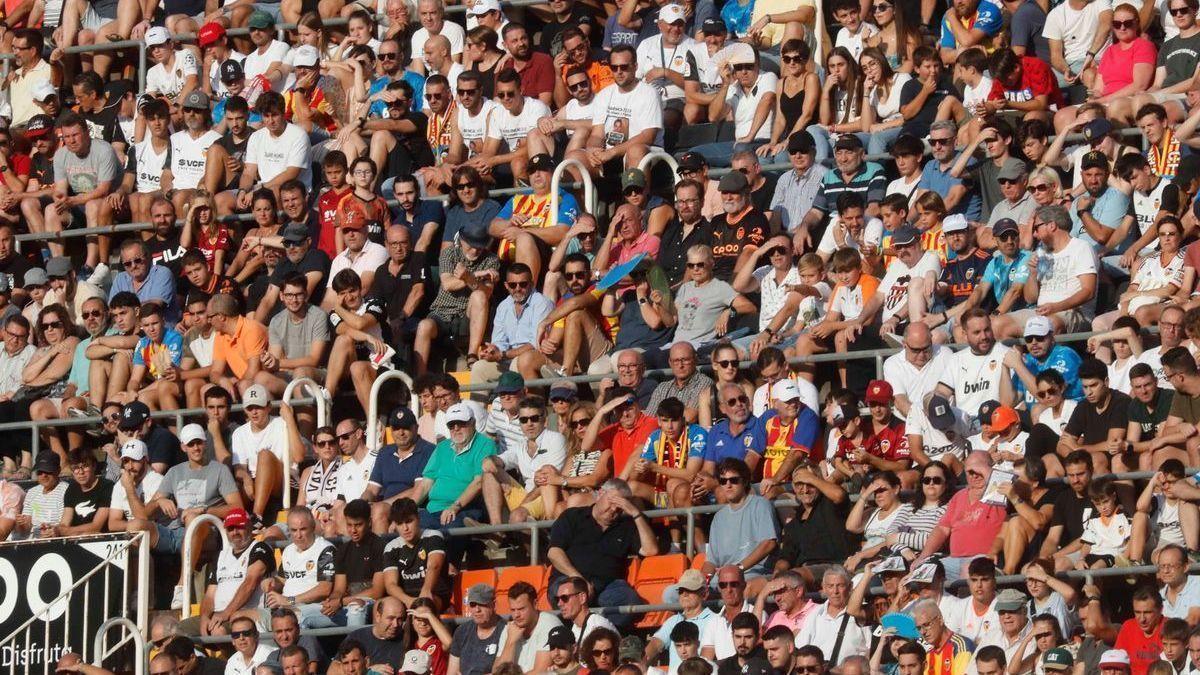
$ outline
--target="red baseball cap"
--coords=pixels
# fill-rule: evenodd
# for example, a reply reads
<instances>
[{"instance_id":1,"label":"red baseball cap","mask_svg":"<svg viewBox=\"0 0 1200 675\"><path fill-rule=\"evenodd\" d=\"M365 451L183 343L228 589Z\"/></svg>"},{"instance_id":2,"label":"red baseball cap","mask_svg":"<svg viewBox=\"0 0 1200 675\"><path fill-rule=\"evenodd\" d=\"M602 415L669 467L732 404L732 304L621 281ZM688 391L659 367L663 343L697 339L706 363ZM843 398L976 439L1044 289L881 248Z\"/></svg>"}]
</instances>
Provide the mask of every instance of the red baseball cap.
<instances>
[{"instance_id":1,"label":"red baseball cap","mask_svg":"<svg viewBox=\"0 0 1200 675\"><path fill-rule=\"evenodd\" d=\"M228 512L223 521L224 525L227 529L232 528L241 528L248 527L250 522L248 513L243 508L233 508Z\"/></svg>"},{"instance_id":2,"label":"red baseball cap","mask_svg":"<svg viewBox=\"0 0 1200 675\"><path fill-rule=\"evenodd\" d=\"M868 385L864 399L868 403L886 403L891 402L894 397L893 387L887 381L881 380L872 380Z\"/></svg>"},{"instance_id":3,"label":"red baseball cap","mask_svg":"<svg viewBox=\"0 0 1200 675\"><path fill-rule=\"evenodd\" d=\"M209 22L200 28L197 41L199 46L203 48L214 43L227 35L223 25L216 22Z\"/></svg>"}]
</instances>

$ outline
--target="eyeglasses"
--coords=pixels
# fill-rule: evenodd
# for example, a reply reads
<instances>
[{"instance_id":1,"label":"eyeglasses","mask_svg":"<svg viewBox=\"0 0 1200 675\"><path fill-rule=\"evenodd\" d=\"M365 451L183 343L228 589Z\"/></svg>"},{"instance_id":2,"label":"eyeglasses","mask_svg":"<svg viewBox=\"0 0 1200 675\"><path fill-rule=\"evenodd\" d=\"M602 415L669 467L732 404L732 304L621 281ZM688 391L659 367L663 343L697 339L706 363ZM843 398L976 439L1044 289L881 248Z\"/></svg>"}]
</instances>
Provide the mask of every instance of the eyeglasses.
<instances>
[{"instance_id":1,"label":"eyeglasses","mask_svg":"<svg viewBox=\"0 0 1200 675\"><path fill-rule=\"evenodd\" d=\"M538 414L537 415L523 416L518 416L518 421L522 424L536 423L542 421L542 415Z\"/></svg>"},{"instance_id":2,"label":"eyeglasses","mask_svg":"<svg viewBox=\"0 0 1200 675\"><path fill-rule=\"evenodd\" d=\"M82 318L86 319L93 318L103 318L104 314L103 310L94 310L92 311L85 311L81 314Z\"/></svg>"},{"instance_id":3,"label":"eyeglasses","mask_svg":"<svg viewBox=\"0 0 1200 675\"><path fill-rule=\"evenodd\" d=\"M14 333L13 331L6 329L5 332L7 336L16 339L26 339L28 336L28 332L20 333Z\"/></svg>"},{"instance_id":4,"label":"eyeglasses","mask_svg":"<svg viewBox=\"0 0 1200 675\"><path fill-rule=\"evenodd\" d=\"M1186 5L1182 7L1173 7L1169 9L1170 15L1179 17L1184 16L1192 13L1192 9Z\"/></svg>"},{"instance_id":5,"label":"eyeglasses","mask_svg":"<svg viewBox=\"0 0 1200 675\"><path fill-rule=\"evenodd\" d=\"M983 474L977 471L973 470L967 470L966 473L969 477L983 478Z\"/></svg>"},{"instance_id":6,"label":"eyeglasses","mask_svg":"<svg viewBox=\"0 0 1200 675\"><path fill-rule=\"evenodd\" d=\"M945 479L940 476L927 476L922 478L921 482L925 485L940 485L945 483Z\"/></svg>"},{"instance_id":7,"label":"eyeglasses","mask_svg":"<svg viewBox=\"0 0 1200 675\"><path fill-rule=\"evenodd\" d=\"M942 138L938 138L930 137L929 140L930 144L935 146L948 144L953 143L953 137Z\"/></svg>"},{"instance_id":8,"label":"eyeglasses","mask_svg":"<svg viewBox=\"0 0 1200 675\"><path fill-rule=\"evenodd\" d=\"M324 447L333 446L337 443L335 439L327 439L323 440L315 441L315 445L318 447Z\"/></svg>"},{"instance_id":9,"label":"eyeglasses","mask_svg":"<svg viewBox=\"0 0 1200 675\"><path fill-rule=\"evenodd\" d=\"M51 321L40 324L43 330L61 330L65 324L60 320L55 321Z\"/></svg>"},{"instance_id":10,"label":"eyeglasses","mask_svg":"<svg viewBox=\"0 0 1200 675\"><path fill-rule=\"evenodd\" d=\"M742 395L737 397L726 399L725 403L729 406L744 405L749 403L748 396Z\"/></svg>"},{"instance_id":11,"label":"eyeglasses","mask_svg":"<svg viewBox=\"0 0 1200 675\"><path fill-rule=\"evenodd\" d=\"M500 99L508 99L517 97L517 92L501 92L499 91L495 93L495 98Z\"/></svg>"},{"instance_id":12,"label":"eyeglasses","mask_svg":"<svg viewBox=\"0 0 1200 675\"><path fill-rule=\"evenodd\" d=\"M248 630L236 631L231 631L230 634L233 639L248 638L257 636L257 632L252 629Z\"/></svg>"},{"instance_id":13,"label":"eyeglasses","mask_svg":"<svg viewBox=\"0 0 1200 675\"><path fill-rule=\"evenodd\" d=\"M525 289L530 287L531 283L530 281L516 281L514 282L505 282L505 287L511 290L520 289Z\"/></svg>"},{"instance_id":14,"label":"eyeglasses","mask_svg":"<svg viewBox=\"0 0 1200 675\"><path fill-rule=\"evenodd\" d=\"M1114 19L1111 23L1112 29L1117 30L1134 29L1138 23L1138 19L1118 20Z\"/></svg>"},{"instance_id":15,"label":"eyeglasses","mask_svg":"<svg viewBox=\"0 0 1200 675\"><path fill-rule=\"evenodd\" d=\"M138 257L122 262L123 267L127 269L144 264L147 260L143 257Z\"/></svg>"},{"instance_id":16,"label":"eyeglasses","mask_svg":"<svg viewBox=\"0 0 1200 675\"><path fill-rule=\"evenodd\" d=\"M714 365L724 368L738 367L738 360L719 360L714 362ZM744 396L741 398L745 398Z\"/></svg>"},{"instance_id":17,"label":"eyeglasses","mask_svg":"<svg viewBox=\"0 0 1200 675\"><path fill-rule=\"evenodd\" d=\"M455 185L455 191L460 191L472 189L476 186L472 183L463 183Z\"/></svg>"},{"instance_id":18,"label":"eyeglasses","mask_svg":"<svg viewBox=\"0 0 1200 675\"><path fill-rule=\"evenodd\" d=\"M707 262L686 262L686 269L701 269L707 266Z\"/></svg>"},{"instance_id":19,"label":"eyeglasses","mask_svg":"<svg viewBox=\"0 0 1200 675\"><path fill-rule=\"evenodd\" d=\"M725 476L717 478L719 485L739 485L743 482L740 476Z\"/></svg>"},{"instance_id":20,"label":"eyeglasses","mask_svg":"<svg viewBox=\"0 0 1200 675\"><path fill-rule=\"evenodd\" d=\"M921 347L916 347L906 344L905 347L910 351L918 354L931 352L932 347L932 343Z\"/></svg>"},{"instance_id":21,"label":"eyeglasses","mask_svg":"<svg viewBox=\"0 0 1200 675\"><path fill-rule=\"evenodd\" d=\"M467 427L469 424L468 422L460 421L452 421L447 423L447 429L453 430Z\"/></svg>"},{"instance_id":22,"label":"eyeglasses","mask_svg":"<svg viewBox=\"0 0 1200 675\"><path fill-rule=\"evenodd\" d=\"M573 420L572 423L575 427L586 427L592 422L593 418L591 417L586 417Z\"/></svg>"},{"instance_id":23,"label":"eyeglasses","mask_svg":"<svg viewBox=\"0 0 1200 675\"><path fill-rule=\"evenodd\" d=\"M348 440L353 437L354 434L357 433L357 429L353 431L347 432L340 434L336 436L337 440L342 441Z\"/></svg>"}]
</instances>

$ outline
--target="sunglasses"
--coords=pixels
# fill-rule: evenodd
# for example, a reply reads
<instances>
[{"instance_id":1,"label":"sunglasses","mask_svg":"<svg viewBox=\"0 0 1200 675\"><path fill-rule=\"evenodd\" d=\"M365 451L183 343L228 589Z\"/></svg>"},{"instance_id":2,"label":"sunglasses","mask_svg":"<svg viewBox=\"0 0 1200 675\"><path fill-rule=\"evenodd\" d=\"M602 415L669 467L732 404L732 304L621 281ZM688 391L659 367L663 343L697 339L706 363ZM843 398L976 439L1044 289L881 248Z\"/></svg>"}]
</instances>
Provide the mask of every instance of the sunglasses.
<instances>
[{"instance_id":1,"label":"sunglasses","mask_svg":"<svg viewBox=\"0 0 1200 675\"><path fill-rule=\"evenodd\" d=\"M1001 185L1011 185L1019 183L1019 179L999 178L997 182Z\"/></svg>"},{"instance_id":2,"label":"sunglasses","mask_svg":"<svg viewBox=\"0 0 1200 675\"><path fill-rule=\"evenodd\" d=\"M505 99L516 98L518 92L495 92L495 98L500 99Z\"/></svg>"},{"instance_id":3,"label":"sunglasses","mask_svg":"<svg viewBox=\"0 0 1200 675\"><path fill-rule=\"evenodd\" d=\"M326 447L333 446L337 443L335 439L327 439L325 440L320 440L315 442L316 447Z\"/></svg>"},{"instance_id":4,"label":"sunglasses","mask_svg":"<svg viewBox=\"0 0 1200 675\"><path fill-rule=\"evenodd\" d=\"M100 310L95 310L91 311L87 311L83 312L81 316L85 319L94 318L101 318L104 316L104 312Z\"/></svg>"},{"instance_id":5,"label":"sunglasses","mask_svg":"<svg viewBox=\"0 0 1200 675\"><path fill-rule=\"evenodd\" d=\"M589 425L594 418L588 417L573 420L572 423L575 427L585 427Z\"/></svg>"},{"instance_id":6,"label":"sunglasses","mask_svg":"<svg viewBox=\"0 0 1200 675\"><path fill-rule=\"evenodd\" d=\"M123 261L122 264L125 269L144 264L147 260L143 257L138 257L127 261Z\"/></svg>"},{"instance_id":7,"label":"sunglasses","mask_svg":"<svg viewBox=\"0 0 1200 675\"><path fill-rule=\"evenodd\" d=\"M728 399L724 402L729 406L744 405L749 403L748 396L742 395L737 397Z\"/></svg>"},{"instance_id":8,"label":"sunglasses","mask_svg":"<svg viewBox=\"0 0 1200 675\"><path fill-rule=\"evenodd\" d=\"M460 421L452 421L447 423L447 428L451 430L468 427L469 423L468 422Z\"/></svg>"},{"instance_id":9,"label":"sunglasses","mask_svg":"<svg viewBox=\"0 0 1200 675\"><path fill-rule=\"evenodd\" d=\"M472 189L476 186L472 183L462 183L454 186L456 191L460 191Z\"/></svg>"},{"instance_id":10,"label":"sunglasses","mask_svg":"<svg viewBox=\"0 0 1200 675\"><path fill-rule=\"evenodd\" d=\"M999 235L998 238L1001 241L1014 241L1018 239L1018 233L1014 232L1006 232L1006 233Z\"/></svg>"},{"instance_id":11,"label":"sunglasses","mask_svg":"<svg viewBox=\"0 0 1200 675\"><path fill-rule=\"evenodd\" d=\"M953 138L936 138L930 137L929 140L931 144L936 146L950 144L953 142Z\"/></svg>"},{"instance_id":12,"label":"sunglasses","mask_svg":"<svg viewBox=\"0 0 1200 675\"><path fill-rule=\"evenodd\" d=\"M1177 17L1185 16L1192 13L1191 7L1185 6L1183 7L1174 7L1169 9L1170 14L1173 16L1179 16Z\"/></svg>"},{"instance_id":13,"label":"sunglasses","mask_svg":"<svg viewBox=\"0 0 1200 675\"><path fill-rule=\"evenodd\" d=\"M871 9L875 12L882 12L892 8L892 5L887 3L873 4Z\"/></svg>"},{"instance_id":14,"label":"sunglasses","mask_svg":"<svg viewBox=\"0 0 1200 675\"><path fill-rule=\"evenodd\" d=\"M384 61L385 60L394 60L398 58L398 53L379 53L377 56L378 60Z\"/></svg>"},{"instance_id":15,"label":"sunglasses","mask_svg":"<svg viewBox=\"0 0 1200 675\"><path fill-rule=\"evenodd\" d=\"M617 650L614 648L609 648L605 649L593 649L591 653L593 657L595 657L607 655L611 656L616 654Z\"/></svg>"},{"instance_id":16,"label":"sunglasses","mask_svg":"<svg viewBox=\"0 0 1200 675\"><path fill-rule=\"evenodd\" d=\"M514 282L505 282L506 288L513 289L523 289L528 288L532 285L530 281L518 281Z\"/></svg>"},{"instance_id":17,"label":"sunglasses","mask_svg":"<svg viewBox=\"0 0 1200 675\"><path fill-rule=\"evenodd\" d=\"M542 421L542 415L538 414L537 415L523 416L518 416L518 421L522 424L536 423Z\"/></svg>"},{"instance_id":18,"label":"sunglasses","mask_svg":"<svg viewBox=\"0 0 1200 675\"><path fill-rule=\"evenodd\" d=\"M1046 192L1051 190L1051 185L1047 183L1040 183L1042 184L1030 185L1028 187L1028 191L1037 193Z\"/></svg>"},{"instance_id":19,"label":"sunglasses","mask_svg":"<svg viewBox=\"0 0 1200 675\"><path fill-rule=\"evenodd\" d=\"M358 430L347 432L339 434L335 437L340 441L349 440L357 431Z\"/></svg>"},{"instance_id":20,"label":"sunglasses","mask_svg":"<svg viewBox=\"0 0 1200 675\"><path fill-rule=\"evenodd\" d=\"M41 324L42 330L61 330L64 325L62 321L52 321Z\"/></svg>"},{"instance_id":21,"label":"sunglasses","mask_svg":"<svg viewBox=\"0 0 1200 675\"><path fill-rule=\"evenodd\" d=\"M634 70L634 65L631 63L620 64L614 63L610 63L610 69L614 72L619 72L630 71Z\"/></svg>"},{"instance_id":22,"label":"sunglasses","mask_svg":"<svg viewBox=\"0 0 1200 675\"><path fill-rule=\"evenodd\" d=\"M590 84L590 80L585 80L575 83L568 83L568 87L569 91L581 91L589 88Z\"/></svg>"},{"instance_id":23,"label":"sunglasses","mask_svg":"<svg viewBox=\"0 0 1200 675\"><path fill-rule=\"evenodd\" d=\"M1040 633L1034 635L1035 639L1041 640L1053 637L1055 635L1051 632L1046 632Z\"/></svg>"},{"instance_id":24,"label":"sunglasses","mask_svg":"<svg viewBox=\"0 0 1200 675\"><path fill-rule=\"evenodd\" d=\"M570 600L575 594L571 593L564 594L558 595L555 598L557 602L561 604Z\"/></svg>"},{"instance_id":25,"label":"sunglasses","mask_svg":"<svg viewBox=\"0 0 1200 675\"><path fill-rule=\"evenodd\" d=\"M742 72L749 71L753 70L755 66L752 64L740 63L742 64L735 64L732 68L734 72Z\"/></svg>"},{"instance_id":26,"label":"sunglasses","mask_svg":"<svg viewBox=\"0 0 1200 675\"><path fill-rule=\"evenodd\" d=\"M718 478L718 483L721 485L739 485L743 482L740 476L727 476Z\"/></svg>"},{"instance_id":27,"label":"sunglasses","mask_svg":"<svg viewBox=\"0 0 1200 675\"><path fill-rule=\"evenodd\" d=\"M240 631L231 631L230 635L233 639L248 638L257 636L257 632L254 630L244 630Z\"/></svg>"},{"instance_id":28,"label":"sunglasses","mask_svg":"<svg viewBox=\"0 0 1200 675\"><path fill-rule=\"evenodd\" d=\"M1111 23L1112 28L1115 30L1134 29L1138 24L1138 19L1118 20L1113 19Z\"/></svg>"},{"instance_id":29,"label":"sunglasses","mask_svg":"<svg viewBox=\"0 0 1200 675\"><path fill-rule=\"evenodd\" d=\"M940 485L945 483L945 479L940 476L927 476L922 478L921 482L925 485Z\"/></svg>"},{"instance_id":30,"label":"sunglasses","mask_svg":"<svg viewBox=\"0 0 1200 675\"><path fill-rule=\"evenodd\" d=\"M722 581L718 582L718 588L738 588L742 586L744 582L738 581Z\"/></svg>"},{"instance_id":31,"label":"sunglasses","mask_svg":"<svg viewBox=\"0 0 1200 675\"><path fill-rule=\"evenodd\" d=\"M465 96L474 95L478 93L479 89L477 88L463 88L459 87L458 92L460 97Z\"/></svg>"},{"instance_id":32,"label":"sunglasses","mask_svg":"<svg viewBox=\"0 0 1200 675\"><path fill-rule=\"evenodd\" d=\"M797 64L804 63L805 59L802 58L798 55L785 55L781 57L782 63L793 64Z\"/></svg>"},{"instance_id":33,"label":"sunglasses","mask_svg":"<svg viewBox=\"0 0 1200 675\"><path fill-rule=\"evenodd\" d=\"M707 266L707 262L689 262L685 264L687 269L701 269Z\"/></svg>"},{"instance_id":34,"label":"sunglasses","mask_svg":"<svg viewBox=\"0 0 1200 675\"><path fill-rule=\"evenodd\" d=\"M1048 339L1050 336L1025 336L1023 339L1026 344L1030 344L1036 342L1040 342Z\"/></svg>"},{"instance_id":35,"label":"sunglasses","mask_svg":"<svg viewBox=\"0 0 1200 675\"><path fill-rule=\"evenodd\" d=\"M1057 389L1047 389L1043 390L1039 390L1035 392L1036 397L1040 399L1048 398L1058 394Z\"/></svg>"},{"instance_id":36,"label":"sunglasses","mask_svg":"<svg viewBox=\"0 0 1200 675\"><path fill-rule=\"evenodd\" d=\"M719 360L714 362L714 364L720 367L725 368L737 367L739 361L735 360ZM742 397L744 400L745 396Z\"/></svg>"}]
</instances>

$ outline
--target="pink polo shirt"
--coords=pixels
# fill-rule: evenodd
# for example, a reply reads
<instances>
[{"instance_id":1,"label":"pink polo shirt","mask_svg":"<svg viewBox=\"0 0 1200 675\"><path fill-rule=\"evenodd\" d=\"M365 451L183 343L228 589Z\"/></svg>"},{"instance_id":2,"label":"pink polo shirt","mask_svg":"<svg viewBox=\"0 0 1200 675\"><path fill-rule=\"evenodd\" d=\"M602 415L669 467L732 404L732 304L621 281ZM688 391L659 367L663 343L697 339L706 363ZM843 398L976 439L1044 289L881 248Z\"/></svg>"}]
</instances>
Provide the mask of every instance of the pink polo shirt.
<instances>
[{"instance_id":1,"label":"pink polo shirt","mask_svg":"<svg viewBox=\"0 0 1200 675\"><path fill-rule=\"evenodd\" d=\"M1006 508L970 499L968 489L964 488L958 491L951 499L943 516L938 525L950 529L949 545L950 557L967 557L987 554L999 533L1006 516Z\"/></svg>"}]
</instances>

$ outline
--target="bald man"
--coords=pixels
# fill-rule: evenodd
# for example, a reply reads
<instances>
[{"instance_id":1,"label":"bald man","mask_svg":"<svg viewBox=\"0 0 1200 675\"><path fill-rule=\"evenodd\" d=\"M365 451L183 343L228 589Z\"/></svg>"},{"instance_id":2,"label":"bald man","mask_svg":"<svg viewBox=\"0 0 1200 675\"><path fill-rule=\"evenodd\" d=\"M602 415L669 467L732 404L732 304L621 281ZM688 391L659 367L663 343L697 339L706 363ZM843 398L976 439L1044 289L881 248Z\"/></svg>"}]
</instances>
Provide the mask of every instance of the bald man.
<instances>
[{"instance_id":1,"label":"bald man","mask_svg":"<svg viewBox=\"0 0 1200 675\"><path fill-rule=\"evenodd\" d=\"M912 403L924 401L925 395L932 392L941 377L951 351L933 342L931 329L924 323L916 322L908 325L903 334L903 351L887 358L884 363L883 379L892 384L896 409L902 417L907 417Z\"/></svg>"},{"instance_id":2,"label":"bald man","mask_svg":"<svg viewBox=\"0 0 1200 675\"><path fill-rule=\"evenodd\" d=\"M709 410L713 380L698 370L697 363L698 359L696 350L690 343L681 341L674 344L669 351L669 365L674 378L658 385L651 396L648 407L648 411L657 411L659 404L667 398L673 397L682 401L685 406L685 418L688 423L699 423L705 426L711 425L711 411ZM702 407L705 415L700 415Z\"/></svg>"},{"instance_id":3,"label":"bald man","mask_svg":"<svg viewBox=\"0 0 1200 675\"><path fill-rule=\"evenodd\" d=\"M446 77L450 84L451 92L457 92L457 76L464 71L463 66L453 60L451 52L452 47L448 38L443 35L435 35L426 40L423 50L424 59L428 69L427 75L440 74ZM426 101L420 101L421 107L424 111L430 107Z\"/></svg>"},{"instance_id":4,"label":"bald man","mask_svg":"<svg viewBox=\"0 0 1200 675\"><path fill-rule=\"evenodd\" d=\"M79 654L72 652L65 652L57 663L55 668L55 672L75 672L85 675L114 675L111 671L85 663Z\"/></svg>"}]
</instances>

